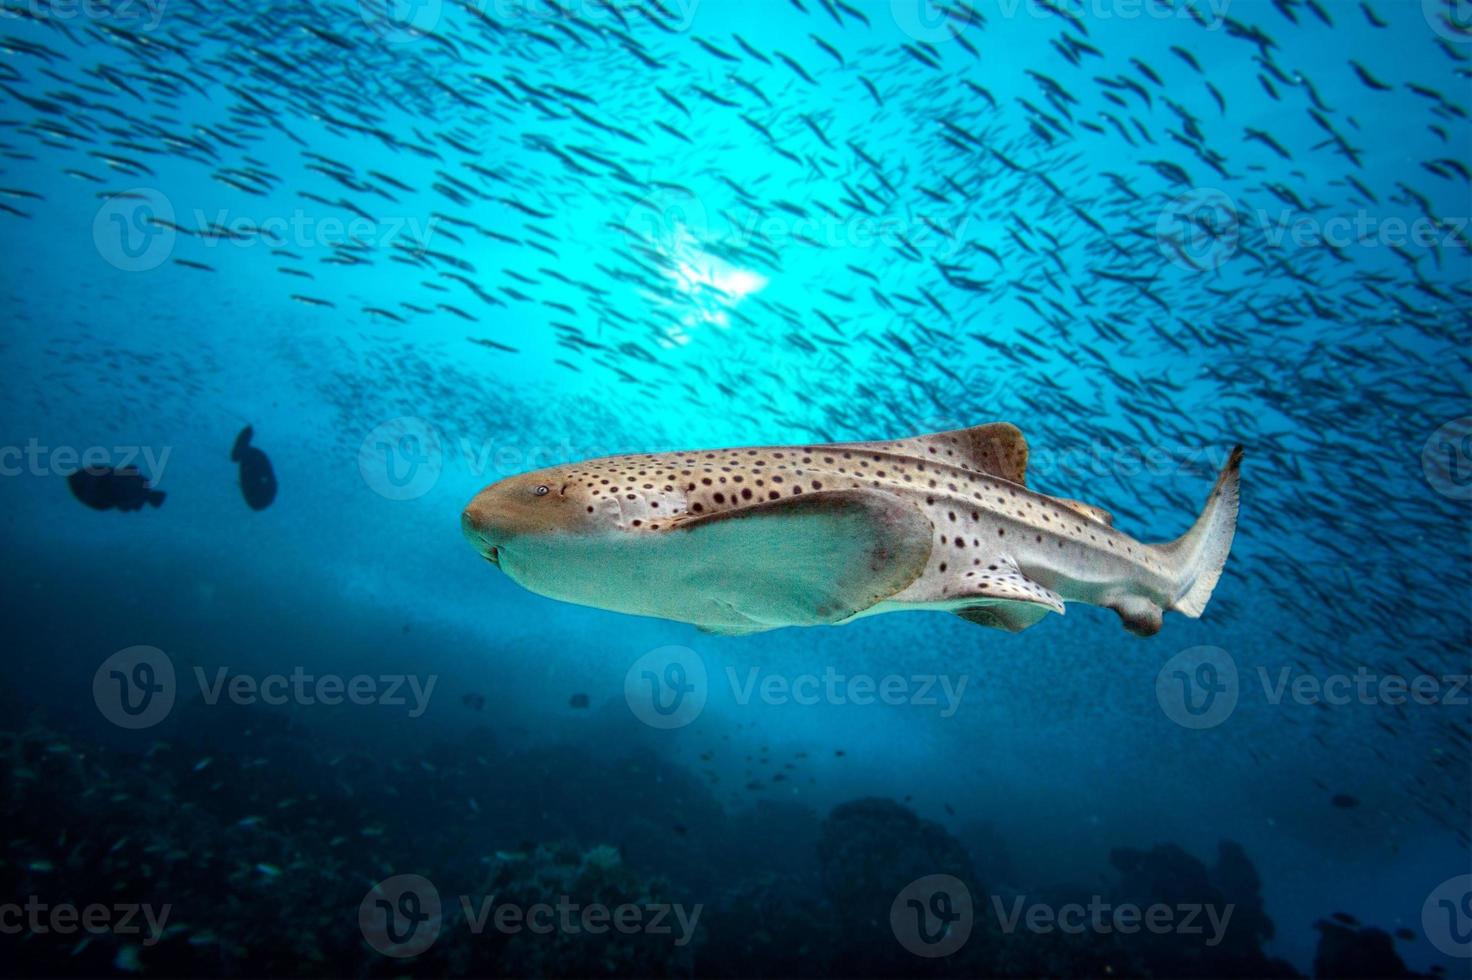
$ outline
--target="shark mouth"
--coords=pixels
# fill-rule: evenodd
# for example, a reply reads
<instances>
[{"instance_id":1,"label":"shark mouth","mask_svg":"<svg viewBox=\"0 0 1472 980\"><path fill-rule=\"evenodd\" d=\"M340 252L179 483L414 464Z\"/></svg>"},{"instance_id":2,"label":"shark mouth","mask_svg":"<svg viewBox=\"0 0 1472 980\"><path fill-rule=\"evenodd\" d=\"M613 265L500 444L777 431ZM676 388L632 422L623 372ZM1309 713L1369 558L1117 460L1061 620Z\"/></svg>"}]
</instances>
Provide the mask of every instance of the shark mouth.
<instances>
[{"instance_id":1,"label":"shark mouth","mask_svg":"<svg viewBox=\"0 0 1472 980\"><path fill-rule=\"evenodd\" d=\"M498 567L500 566L500 560L499 549L493 545L482 555L487 561Z\"/></svg>"}]
</instances>

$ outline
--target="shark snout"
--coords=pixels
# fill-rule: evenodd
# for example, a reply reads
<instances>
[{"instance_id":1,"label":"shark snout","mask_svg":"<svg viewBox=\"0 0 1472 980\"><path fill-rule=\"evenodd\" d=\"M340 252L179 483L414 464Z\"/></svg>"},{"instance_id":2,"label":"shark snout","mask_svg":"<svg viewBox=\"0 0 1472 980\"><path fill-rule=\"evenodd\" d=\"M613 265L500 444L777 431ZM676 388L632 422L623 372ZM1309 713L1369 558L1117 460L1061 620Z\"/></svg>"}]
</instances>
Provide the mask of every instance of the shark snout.
<instances>
[{"instance_id":1,"label":"shark snout","mask_svg":"<svg viewBox=\"0 0 1472 980\"><path fill-rule=\"evenodd\" d=\"M487 560L499 565L499 551L492 512L477 499L471 503L462 513L461 524L463 534Z\"/></svg>"}]
</instances>

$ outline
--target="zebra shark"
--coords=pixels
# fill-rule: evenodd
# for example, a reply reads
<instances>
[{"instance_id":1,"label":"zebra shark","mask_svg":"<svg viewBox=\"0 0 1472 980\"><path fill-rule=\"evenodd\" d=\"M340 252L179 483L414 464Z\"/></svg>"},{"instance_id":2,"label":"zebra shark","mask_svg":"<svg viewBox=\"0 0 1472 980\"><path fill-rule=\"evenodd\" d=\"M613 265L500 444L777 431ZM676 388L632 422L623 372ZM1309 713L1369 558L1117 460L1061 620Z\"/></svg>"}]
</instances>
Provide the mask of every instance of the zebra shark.
<instances>
[{"instance_id":1,"label":"zebra shark","mask_svg":"<svg viewBox=\"0 0 1472 980\"><path fill-rule=\"evenodd\" d=\"M477 494L462 513L462 531L483 556L525 589L560 601L693 624L709 632L739 636L787 626L838 625L876 614L915 610L950 612L978 624L1017 633L1073 601L1112 609L1133 634L1154 635L1168 610L1199 618L1219 579L1233 540L1239 507L1240 445L1232 450L1198 519L1179 539L1147 545L1114 528L1109 512L1081 501L1037 493L1026 486L1028 446L1020 430L1006 422L891 441L751 447L608 457L544 469L498 481Z\"/></svg>"}]
</instances>

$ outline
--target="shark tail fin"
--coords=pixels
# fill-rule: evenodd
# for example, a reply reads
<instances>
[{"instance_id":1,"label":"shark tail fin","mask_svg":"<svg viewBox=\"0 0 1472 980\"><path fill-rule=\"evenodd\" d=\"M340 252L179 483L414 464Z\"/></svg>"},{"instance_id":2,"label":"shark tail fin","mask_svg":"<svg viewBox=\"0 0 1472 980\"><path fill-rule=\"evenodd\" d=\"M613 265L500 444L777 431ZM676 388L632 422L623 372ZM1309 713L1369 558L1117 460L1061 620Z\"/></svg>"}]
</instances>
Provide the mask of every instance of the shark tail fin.
<instances>
[{"instance_id":1,"label":"shark tail fin","mask_svg":"<svg viewBox=\"0 0 1472 980\"><path fill-rule=\"evenodd\" d=\"M1170 558L1178 571L1179 590L1171 608L1193 618L1201 616L1218 582L1235 534L1240 498L1240 466L1244 449L1239 445L1233 449L1200 516L1188 532L1174 541L1157 545Z\"/></svg>"}]
</instances>

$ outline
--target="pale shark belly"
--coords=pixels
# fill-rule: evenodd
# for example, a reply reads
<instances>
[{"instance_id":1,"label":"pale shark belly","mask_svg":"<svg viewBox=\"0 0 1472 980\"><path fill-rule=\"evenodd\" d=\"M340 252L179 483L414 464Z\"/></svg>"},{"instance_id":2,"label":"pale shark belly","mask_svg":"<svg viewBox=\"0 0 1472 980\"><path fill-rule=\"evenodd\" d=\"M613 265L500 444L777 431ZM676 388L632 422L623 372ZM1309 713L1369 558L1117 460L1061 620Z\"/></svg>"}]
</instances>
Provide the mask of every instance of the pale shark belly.
<instances>
[{"instance_id":1,"label":"pale shark belly","mask_svg":"<svg viewBox=\"0 0 1472 980\"><path fill-rule=\"evenodd\" d=\"M528 589L556 599L621 612L677 620L723 632L753 632L776 627L840 622L897 592L915 577L929 551L928 525L918 511L889 496L879 502L813 494L811 501L794 504L789 517L750 520L739 510L722 519L695 522L691 531L675 530L660 534L615 533L599 536L542 536L502 547L500 563L506 574ZM876 510L885 516L876 530Z\"/></svg>"}]
</instances>

